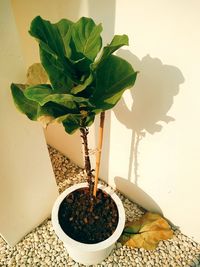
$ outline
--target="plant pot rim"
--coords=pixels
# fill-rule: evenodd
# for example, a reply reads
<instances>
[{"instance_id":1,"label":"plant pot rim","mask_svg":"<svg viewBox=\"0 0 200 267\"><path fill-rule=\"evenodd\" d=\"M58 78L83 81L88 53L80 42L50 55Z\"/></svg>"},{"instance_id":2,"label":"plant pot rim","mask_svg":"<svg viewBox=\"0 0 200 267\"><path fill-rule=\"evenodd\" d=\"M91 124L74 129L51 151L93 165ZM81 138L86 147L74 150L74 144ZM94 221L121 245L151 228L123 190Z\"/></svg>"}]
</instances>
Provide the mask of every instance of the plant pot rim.
<instances>
[{"instance_id":1,"label":"plant pot rim","mask_svg":"<svg viewBox=\"0 0 200 267\"><path fill-rule=\"evenodd\" d=\"M103 241L93 244L88 244L77 241L69 237L62 229L59 223L58 217L58 213L60 205L63 200L67 195L76 190L81 188L88 187L88 183L78 183L68 188L63 192L59 195L54 204L52 211L52 224L58 236L63 242L68 244L72 247L76 247L78 249L83 249L84 246L84 251L96 251L102 248L103 249L110 246L117 241L117 240L120 236L123 230L125 223L125 213L124 208L120 199L116 194L113 189L109 186L105 186L101 184L98 184L98 188L104 191L109 194L114 201L117 207L118 211L118 223L116 228L114 232L110 237Z\"/></svg>"}]
</instances>

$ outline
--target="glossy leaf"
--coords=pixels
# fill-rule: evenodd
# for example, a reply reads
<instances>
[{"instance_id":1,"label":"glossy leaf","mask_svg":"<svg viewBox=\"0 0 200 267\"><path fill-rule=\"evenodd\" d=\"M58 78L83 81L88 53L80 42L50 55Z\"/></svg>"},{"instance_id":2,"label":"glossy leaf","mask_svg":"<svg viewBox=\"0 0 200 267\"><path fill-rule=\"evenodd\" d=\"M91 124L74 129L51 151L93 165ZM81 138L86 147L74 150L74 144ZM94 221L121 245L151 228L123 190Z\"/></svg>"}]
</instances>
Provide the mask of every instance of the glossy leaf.
<instances>
[{"instance_id":1,"label":"glossy leaf","mask_svg":"<svg viewBox=\"0 0 200 267\"><path fill-rule=\"evenodd\" d=\"M57 23L55 24L57 27L61 35L64 45L65 49L65 53L68 58L72 57L71 56L71 52L72 53L70 45L71 35L71 29L74 23L71 21L67 19L62 19Z\"/></svg>"},{"instance_id":2,"label":"glossy leaf","mask_svg":"<svg viewBox=\"0 0 200 267\"><path fill-rule=\"evenodd\" d=\"M37 119L37 115L38 105L37 103L26 98L24 95L23 88L24 90L24 85L20 84L16 84L12 83L11 86L11 90L13 98L15 105L16 106L18 110L27 115L28 118L32 120L36 120Z\"/></svg>"},{"instance_id":3,"label":"glossy leaf","mask_svg":"<svg viewBox=\"0 0 200 267\"><path fill-rule=\"evenodd\" d=\"M121 47L125 45L128 45L129 40L127 35L115 35L112 40L111 43L104 47L103 50L102 54L98 60L92 65L93 70L94 69L105 60L113 53Z\"/></svg>"},{"instance_id":4,"label":"glossy leaf","mask_svg":"<svg viewBox=\"0 0 200 267\"><path fill-rule=\"evenodd\" d=\"M128 88L134 85L136 78L137 74L129 63L121 58L111 55L96 70L96 87L93 95L91 98L91 102L95 104L97 110L106 110L114 107L121 97L124 91Z\"/></svg>"},{"instance_id":5,"label":"glossy leaf","mask_svg":"<svg viewBox=\"0 0 200 267\"><path fill-rule=\"evenodd\" d=\"M87 79L86 77L86 79L83 83L78 85L73 88L72 87L71 93L74 94L80 93L82 91L89 85L93 82L93 76L91 73Z\"/></svg>"},{"instance_id":6,"label":"glossy leaf","mask_svg":"<svg viewBox=\"0 0 200 267\"><path fill-rule=\"evenodd\" d=\"M57 119L58 122L61 122L61 120L66 132L70 134L73 134L76 130L80 128L81 118L82 116L79 114L68 114L62 117Z\"/></svg>"},{"instance_id":7,"label":"glossy leaf","mask_svg":"<svg viewBox=\"0 0 200 267\"><path fill-rule=\"evenodd\" d=\"M69 114L61 116L56 119L57 122L62 123L64 127L66 132L70 134L74 133L76 130L80 128L80 126L84 127L88 127L93 123L95 118L95 114L90 112L87 115L85 120L84 121L84 125L81 125L83 121L83 115L81 114Z\"/></svg>"},{"instance_id":8,"label":"glossy leaf","mask_svg":"<svg viewBox=\"0 0 200 267\"><path fill-rule=\"evenodd\" d=\"M38 84L40 85L29 86L24 90L24 94L28 99L36 102L41 105L42 105L42 102L45 97L52 94L53 92L53 90L51 86L47 84Z\"/></svg>"},{"instance_id":9,"label":"glossy leaf","mask_svg":"<svg viewBox=\"0 0 200 267\"><path fill-rule=\"evenodd\" d=\"M19 111L20 111L25 114L30 119L36 121L36 120L41 121L41 117L43 118L43 122L45 119L47 122L47 116L48 118L48 122L52 121L54 119L53 115L55 112L55 107L45 106L47 107L40 107L37 102L30 100L25 97L24 92L26 86L21 84L11 84L11 90L14 102ZM59 116L63 115L61 114L63 113L59 113Z\"/></svg>"},{"instance_id":10,"label":"glossy leaf","mask_svg":"<svg viewBox=\"0 0 200 267\"><path fill-rule=\"evenodd\" d=\"M44 106L45 104L49 102L58 104L65 107L70 110L79 112L80 107L92 107L92 106L89 101L89 100L82 97L77 97L73 95L69 94L58 94L53 91L50 85L34 85L36 86L31 86L27 88L24 92L25 96L30 100L37 102L40 106Z\"/></svg>"},{"instance_id":11,"label":"glossy leaf","mask_svg":"<svg viewBox=\"0 0 200 267\"><path fill-rule=\"evenodd\" d=\"M47 96L39 103L42 105L44 105L46 103L51 101L51 102L59 104L66 107L67 108L71 110L75 110L79 111L81 107L94 107L90 104L89 100L82 97L77 97L70 94L52 94Z\"/></svg>"},{"instance_id":12,"label":"glossy leaf","mask_svg":"<svg viewBox=\"0 0 200 267\"><path fill-rule=\"evenodd\" d=\"M43 115L44 112L47 115L53 116L55 119L66 114L70 113L70 111L67 107L63 106L62 106L59 104L51 102L48 102L42 106L39 105L40 109L42 113L39 115Z\"/></svg>"},{"instance_id":13,"label":"glossy leaf","mask_svg":"<svg viewBox=\"0 0 200 267\"><path fill-rule=\"evenodd\" d=\"M66 93L70 92L71 88L72 88L74 83L73 78L75 81L75 76L72 72L72 66L71 69L66 61L64 64L65 58L61 61L60 58L57 58L53 56L41 47L40 48L40 57L42 64L48 75L51 83L54 90L59 93L61 92L62 93L66 92ZM68 64L71 65L71 64L72 63Z\"/></svg>"},{"instance_id":14,"label":"glossy leaf","mask_svg":"<svg viewBox=\"0 0 200 267\"><path fill-rule=\"evenodd\" d=\"M72 37L73 41L76 51L80 53L92 61L95 59L102 46L102 40L100 34L102 30L102 28L101 24L97 25L94 22L91 18L82 17L79 21L74 24L72 30Z\"/></svg>"},{"instance_id":15,"label":"glossy leaf","mask_svg":"<svg viewBox=\"0 0 200 267\"><path fill-rule=\"evenodd\" d=\"M143 248L149 250L155 249L158 245L159 241L168 239L172 237L173 236L173 232L167 221L158 214L148 212L138 221L129 223L125 228L123 234L120 239L123 244L132 247Z\"/></svg>"},{"instance_id":16,"label":"glossy leaf","mask_svg":"<svg viewBox=\"0 0 200 267\"><path fill-rule=\"evenodd\" d=\"M70 52L70 48L68 42L69 44L70 37L65 37L70 28L72 22L65 20L58 22L58 24L53 24L48 21L43 19L39 16L38 16L32 21L29 33L38 40L40 48L40 54L41 62L47 73L54 89L62 89L68 91L71 89L73 82L76 82L76 72L72 63L67 56Z\"/></svg>"},{"instance_id":17,"label":"glossy leaf","mask_svg":"<svg viewBox=\"0 0 200 267\"><path fill-rule=\"evenodd\" d=\"M56 58L58 56L62 58L65 56L65 50L63 41L61 37L61 35L58 28L56 24L52 24L50 21L42 19L40 16L36 16L32 21L29 33L38 40L43 49L47 52L51 54Z\"/></svg>"}]
</instances>

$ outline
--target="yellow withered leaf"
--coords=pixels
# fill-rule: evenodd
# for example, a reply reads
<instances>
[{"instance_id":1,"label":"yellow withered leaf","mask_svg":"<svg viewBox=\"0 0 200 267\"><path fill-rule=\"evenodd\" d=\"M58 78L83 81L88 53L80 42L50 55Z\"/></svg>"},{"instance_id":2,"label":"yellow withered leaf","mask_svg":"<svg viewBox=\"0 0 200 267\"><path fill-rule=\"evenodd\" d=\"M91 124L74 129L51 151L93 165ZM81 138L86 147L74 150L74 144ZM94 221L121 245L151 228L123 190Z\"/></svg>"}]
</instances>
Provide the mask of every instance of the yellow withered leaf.
<instances>
[{"instance_id":1,"label":"yellow withered leaf","mask_svg":"<svg viewBox=\"0 0 200 267\"><path fill-rule=\"evenodd\" d=\"M42 84L46 84L48 81L48 77L46 72L43 67L40 63L34 63L28 68L27 73L27 84L32 85Z\"/></svg>"},{"instance_id":2,"label":"yellow withered leaf","mask_svg":"<svg viewBox=\"0 0 200 267\"><path fill-rule=\"evenodd\" d=\"M120 240L123 244L132 247L143 248L148 250L152 250L156 248L159 242L159 241L168 239L172 237L173 235L173 231L172 231L170 226L166 220L158 214L149 212L147 212L141 219L135 222L128 223L124 230L123 234Z\"/></svg>"},{"instance_id":3,"label":"yellow withered leaf","mask_svg":"<svg viewBox=\"0 0 200 267\"><path fill-rule=\"evenodd\" d=\"M54 117L47 115L43 115L39 117L38 116L37 121L39 121L41 123L44 128L48 128L47 127L54 119Z\"/></svg>"}]
</instances>

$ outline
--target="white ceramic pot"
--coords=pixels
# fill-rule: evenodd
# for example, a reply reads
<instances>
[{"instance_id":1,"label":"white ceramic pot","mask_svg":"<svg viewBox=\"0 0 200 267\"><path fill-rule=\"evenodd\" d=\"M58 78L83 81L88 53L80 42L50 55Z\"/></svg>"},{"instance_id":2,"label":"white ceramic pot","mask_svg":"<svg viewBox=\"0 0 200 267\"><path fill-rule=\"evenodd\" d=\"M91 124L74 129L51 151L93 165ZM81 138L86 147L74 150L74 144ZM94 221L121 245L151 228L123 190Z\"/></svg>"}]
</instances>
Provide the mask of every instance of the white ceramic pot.
<instances>
[{"instance_id":1,"label":"white ceramic pot","mask_svg":"<svg viewBox=\"0 0 200 267\"><path fill-rule=\"evenodd\" d=\"M101 242L93 244L87 244L79 242L69 237L62 229L59 223L58 217L58 213L60 205L63 200L67 195L76 190L88 186L88 183L81 183L70 187L63 192L57 199L53 207L52 214L52 221L53 227L57 235L61 241L63 241L64 245L68 252L70 256L74 261L87 265L97 264L103 261L111 252L113 248L115 243L120 236L124 228L125 222L125 213L124 208L120 199L114 192L110 187L106 187L102 185L98 185L98 189L99 188L109 194L114 201L117 207L119 220L116 229L112 235L107 239Z\"/></svg>"}]
</instances>

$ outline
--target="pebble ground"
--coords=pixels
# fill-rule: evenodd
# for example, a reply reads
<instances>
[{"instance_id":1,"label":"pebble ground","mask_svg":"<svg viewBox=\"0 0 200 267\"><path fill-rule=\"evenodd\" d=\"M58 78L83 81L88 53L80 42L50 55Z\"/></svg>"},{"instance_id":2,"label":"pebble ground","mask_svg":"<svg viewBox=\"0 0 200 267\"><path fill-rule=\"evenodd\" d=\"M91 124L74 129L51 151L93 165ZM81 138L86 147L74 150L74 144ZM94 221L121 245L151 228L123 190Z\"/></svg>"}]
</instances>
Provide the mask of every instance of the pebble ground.
<instances>
[{"instance_id":1,"label":"pebble ground","mask_svg":"<svg viewBox=\"0 0 200 267\"><path fill-rule=\"evenodd\" d=\"M174 236L172 239L165 241L161 241L157 249L153 251L147 251L143 249L133 249L123 246L119 243L116 243L115 248L110 256L100 264L93 266L100 267L125 267L189 267L200 266L200 245L176 229L174 232ZM69 256L62 243L58 239L55 234L51 224L51 220L47 219L39 226L26 236L22 241L12 248L7 245L4 240L0 237L0 267L38 267L42 266L47 267L67 267L69 266L80 267L84 266L73 261ZM56 150L50 147L49 146L49 151L59 190L61 192L66 188L76 183L85 181L85 178L83 170L71 162L64 156ZM139 207L120 194L118 193L123 202L125 209L127 219L137 219L141 217L144 211Z\"/></svg>"}]
</instances>

